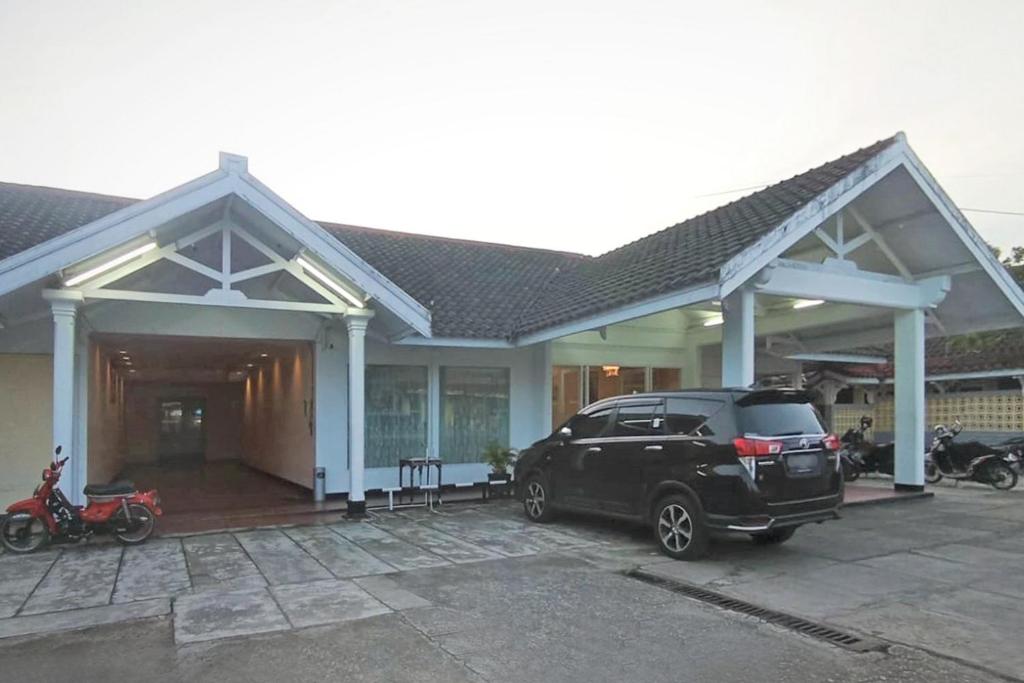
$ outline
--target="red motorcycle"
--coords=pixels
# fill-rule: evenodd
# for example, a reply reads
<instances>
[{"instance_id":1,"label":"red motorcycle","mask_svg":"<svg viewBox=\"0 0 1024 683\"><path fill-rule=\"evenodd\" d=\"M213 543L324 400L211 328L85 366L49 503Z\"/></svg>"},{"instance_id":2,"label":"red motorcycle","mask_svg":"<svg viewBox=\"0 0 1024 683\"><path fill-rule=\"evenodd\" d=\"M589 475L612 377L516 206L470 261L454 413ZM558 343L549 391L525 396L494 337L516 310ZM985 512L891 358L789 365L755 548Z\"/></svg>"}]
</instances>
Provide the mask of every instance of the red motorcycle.
<instances>
[{"instance_id":1,"label":"red motorcycle","mask_svg":"<svg viewBox=\"0 0 1024 683\"><path fill-rule=\"evenodd\" d=\"M68 457L59 460L55 460L42 472L42 484L36 487L32 497L7 506L7 515L0 524L0 539L6 548L17 553L27 553L39 549L52 539L77 541L98 533L111 533L122 543L132 545L144 542L152 533L155 527L155 517L162 515L158 491L138 492L132 482L117 482L107 485L87 485L84 490L89 503L85 506L72 505L57 485ZM60 456L62 447L58 446L54 455Z\"/></svg>"}]
</instances>

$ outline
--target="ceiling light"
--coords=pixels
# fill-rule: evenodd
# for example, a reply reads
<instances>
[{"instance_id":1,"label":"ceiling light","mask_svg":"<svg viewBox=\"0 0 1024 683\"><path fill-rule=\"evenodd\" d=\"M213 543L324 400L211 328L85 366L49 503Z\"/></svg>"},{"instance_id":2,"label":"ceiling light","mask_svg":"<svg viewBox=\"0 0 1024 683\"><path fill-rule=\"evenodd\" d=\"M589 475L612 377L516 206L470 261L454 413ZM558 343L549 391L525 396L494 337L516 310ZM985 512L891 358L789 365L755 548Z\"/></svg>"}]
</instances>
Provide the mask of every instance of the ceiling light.
<instances>
[{"instance_id":1,"label":"ceiling light","mask_svg":"<svg viewBox=\"0 0 1024 683\"><path fill-rule=\"evenodd\" d=\"M248 368L253 368L254 366L254 364L252 363L247 363L246 366Z\"/></svg>"},{"instance_id":2,"label":"ceiling light","mask_svg":"<svg viewBox=\"0 0 1024 683\"><path fill-rule=\"evenodd\" d=\"M265 353L261 353L258 355L262 358L266 358L268 357L268 353L267 353L263 352Z\"/></svg>"},{"instance_id":3,"label":"ceiling light","mask_svg":"<svg viewBox=\"0 0 1024 683\"><path fill-rule=\"evenodd\" d=\"M720 315L707 318L703 323L703 327L711 327L721 325L724 323L724 318Z\"/></svg>"},{"instance_id":4,"label":"ceiling light","mask_svg":"<svg viewBox=\"0 0 1024 683\"><path fill-rule=\"evenodd\" d=\"M150 242L110 260L96 267L76 275L64 282L66 286L72 287L77 285L146 253L154 249L158 246L156 242Z\"/></svg>"},{"instance_id":5,"label":"ceiling light","mask_svg":"<svg viewBox=\"0 0 1024 683\"><path fill-rule=\"evenodd\" d=\"M311 275L358 308L363 308L364 304L356 296L349 292L334 281L316 267L301 257L297 257L296 262Z\"/></svg>"},{"instance_id":6,"label":"ceiling light","mask_svg":"<svg viewBox=\"0 0 1024 683\"><path fill-rule=\"evenodd\" d=\"M824 300L816 299L805 299L796 301L793 305L793 309L800 309L812 307L820 305L826 302Z\"/></svg>"},{"instance_id":7,"label":"ceiling light","mask_svg":"<svg viewBox=\"0 0 1024 683\"><path fill-rule=\"evenodd\" d=\"M125 350L119 350L118 353L123 355L127 355L129 353Z\"/></svg>"},{"instance_id":8,"label":"ceiling light","mask_svg":"<svg viewBox=\"0 0 1024 683\"><path fill-rule=\"evenodd\" d=\"M133 368L132 368L130 369L129 370L130 373L134 373L137 371Z\"/></svg>"}]
</instances>

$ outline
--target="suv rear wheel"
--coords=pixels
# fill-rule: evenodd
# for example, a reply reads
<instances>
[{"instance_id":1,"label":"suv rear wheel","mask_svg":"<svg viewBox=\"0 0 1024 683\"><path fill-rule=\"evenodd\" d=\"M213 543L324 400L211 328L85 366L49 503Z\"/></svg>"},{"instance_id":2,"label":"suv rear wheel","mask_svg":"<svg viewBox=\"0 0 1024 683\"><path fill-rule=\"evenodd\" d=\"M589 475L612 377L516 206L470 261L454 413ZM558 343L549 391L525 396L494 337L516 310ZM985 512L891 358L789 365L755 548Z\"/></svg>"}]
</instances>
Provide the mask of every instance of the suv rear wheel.
<instances>
[{"instance_id":1,"label":"suv rear wheel","mask_svg":"<svg viewBox=\"0 0 1024 683\"><path fill-rule=\"evenodd\" d=\"M687 496L680 494L672 494L659 500L655 507L653 528L655 537L661 551L673 559L686 560L696 560L706 555L708 546L708 533L704 525L700 507Z\"/></svg>"}]
</instances>

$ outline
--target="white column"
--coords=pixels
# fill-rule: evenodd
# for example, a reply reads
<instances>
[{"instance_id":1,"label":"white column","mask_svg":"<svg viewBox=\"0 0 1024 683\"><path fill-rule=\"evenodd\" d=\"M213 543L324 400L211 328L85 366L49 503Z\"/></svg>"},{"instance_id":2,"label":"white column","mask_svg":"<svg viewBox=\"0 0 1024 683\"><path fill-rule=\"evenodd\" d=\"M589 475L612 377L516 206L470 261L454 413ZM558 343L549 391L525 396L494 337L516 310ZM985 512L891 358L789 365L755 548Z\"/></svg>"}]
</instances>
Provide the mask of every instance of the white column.
<instances>
[{"instance_id":1,"label":"white column","mask_svg":"<svg viewBox=\"0 0 1024 683\"><path fill-rule=\"evenodd\" d=\"M62 457L69 457L71 465L68 471L83 471L84 463L76 462L79 454L75 452L75 433L76 375L75 371L76 337L75 332L77 309L82 297L62 292L56 292L47 296L50 302L54 321L53 360L53 427L52 432L54 449L59 445L62 449ZM80 482L72 480L70 483L77 489ZM76 496L80 494L72 489L71 495Z\"/></svg>"},{"instance_id":2,"label":"white column","mask_svg":"<svg viewBox=\"0 0 1024 683\"><path fill-rule=\"evenodd\" d=\"M349 515L358 516L365 514L364 470L365 454L365 391L364 387L365 367L365 334L369 320L369 315L354 315L350 313L345 317L348 331L349 445L349 474L350 480L347 509Z\"/></svg>"},{"instance_id":3,"label":"white column","mask_svg":"<svg viewBox=\"0 0 1024 683\"><path fill-rule=\"evenodd\" d=\"M894 316L895 414L895 460L894 481L896 489L921 490L924 485L925 418L925 315L922 309L896 312Z\"/></svg>"},{"instance_id":4,"label":"white column","mask_svg":"<svg viewBox=\"0 0 1024 683\"><path fill-rule=\"evenodd\" d=\"M324 467L326 476L326 490L328 494L346 491L349 481L347 458L347 391L346 342L340 332L328 327L314 343L314 398L313 402L315 433L315 467Z\"/></svg>"},{"instance_id":5,"label":"white column","mask_svg":"<svg viewBox=\"0 0 1024 683\"><path fill-rule=\"evenodd\" d=\"M754 384L755 374L754 368L755 326L755 299L753 291L744 288L736 291L725 298L722 303L724 323L722 341L722 387L746 387Z\"/></svg>"}]
</instances>

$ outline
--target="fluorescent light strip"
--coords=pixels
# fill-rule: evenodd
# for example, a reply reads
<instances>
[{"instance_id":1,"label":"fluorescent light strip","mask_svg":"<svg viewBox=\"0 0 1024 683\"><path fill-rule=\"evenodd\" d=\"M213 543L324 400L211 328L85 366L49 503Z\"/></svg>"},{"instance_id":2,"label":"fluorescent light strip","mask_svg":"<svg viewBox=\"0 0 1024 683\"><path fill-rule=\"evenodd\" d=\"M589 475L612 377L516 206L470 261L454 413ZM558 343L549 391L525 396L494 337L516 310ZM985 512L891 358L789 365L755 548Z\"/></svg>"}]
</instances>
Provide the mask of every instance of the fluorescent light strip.
<instances>
[{"instance_id":1,"label":"fluorescent light strip","mask_svg":"<svg viewBox=\"0 0 1024 683\"><path fill-rule=\"evenodd\" d=\"M324 273L307 261L301 257L297 257L296 262L311 275L335 292L358 308L363 308L364 304L359 299L336 283Z\"/></svg>"},{"instance_id":2,"label":"fluorescent light strip","mask_svg":"<svg viewBox=\"0 0 1024 683\"><path fill-rule=\"evenodd\" d=\"M811 300L799 300L793 304L793 309L801 309L808 308L820 305L825 303L825 300L816 299Z\"/></svg>"},{"instance_id":3,"label":"fluorescent light strip","mask_svg":"<svg viewBox=\"0 0 1024 683\"><path fill-rule=\"evenodd\" d=\"M110 260L96 267L79 274L69 279L65 283L66 286L72 287L95 277L154 249L158 246L156 242L150 242Z\"/></svg>"},{"instance_id":4,"label":"fluorescent light strip","mask_svg":"<svg viewBox=\"0 0 1024 683\"><path fill-rule=\"evenodd\" d=\"M711 327L721 325L724 323L724 319L721 315L708 318L703 322L703 327Z\"/></svg>"}]
</instances>

